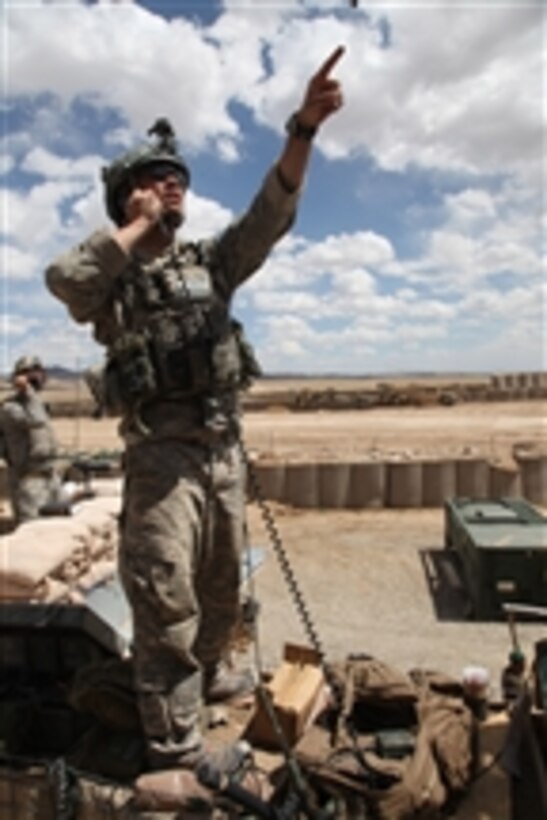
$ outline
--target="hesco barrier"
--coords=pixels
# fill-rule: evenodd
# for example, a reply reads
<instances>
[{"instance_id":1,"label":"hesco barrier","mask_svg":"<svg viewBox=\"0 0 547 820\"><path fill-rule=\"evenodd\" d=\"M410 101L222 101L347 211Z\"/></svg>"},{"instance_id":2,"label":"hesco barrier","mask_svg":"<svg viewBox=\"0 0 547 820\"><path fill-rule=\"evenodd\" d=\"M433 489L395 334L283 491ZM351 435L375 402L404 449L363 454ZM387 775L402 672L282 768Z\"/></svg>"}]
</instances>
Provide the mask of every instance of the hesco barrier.
<instances>
[{"instance_id":1,"label":"hesco barrier","mask_svg":"<svg viewBox=\"0 0 547 820\"><path fill-rule=\"evenodd\" d=\"M427 507L433 507L442 506L446 498L454 497L456 494L456 466L454 461L424 461L422 467L422 506Z\"/></svg>"},{"instance_id":2,"label":"hesco barrier","mask_svg":"<svg viewBox=\"0 0 547 820\"><path fill-rule=\"evenodd\" d=\"M512 467L494 464L489 464L489 492L492 497L496 498L520 496L522 493L522 486L521 475L517 467Z\"/></svg>"},{"instance_id":3,"label":"hesco barrier","mask_svg":"<svg viewBox=\"0 0 547 820\"><path fill-rule=\"evenodd\" d=\"M292 464L286 466L285 482L285 497L283 501L289 500L294 506L306 508L315 508L319 507L318 473L318 465L314 463L302 463L300 464Z\"/></svg>"},{"instance_id":4,"label":"hesco barrier","mask_svg":"<svg viewBox=\"0 0 547 820\"><path fill-rule=\"evenodd\" d=\"M488 462L482 459L462 459L456 461L456 495L459 497L465 497L479 499L486 499L489 495L489 467Z\"/></svg>"},{"instance_id":5,"label":"hesco barrier","mask_svg":"<svg viewBox=\"0 0 547 820\"><path fill-rule=\"evenodd\" d=\"M260 488L264 497L271 500L278 501L282 501L286 498L285 488L286 466L282 463L277 464L260 464L255 467L259 476Z\"/></svg>"},{"instance_id":6,"label":"hesco barrier","mask_svg":"<svg viewBox=\"0 0 547 820\"><path fill-rule=\"evenodd\" d=\"M519 459L519 463L521 476L522 492L523 496L532 502L541 504L546 503L545 498L547 494L547 457L537 457L527 456Z\"/></svg>"},{"instance_id":7,"label":"hesco barrier","mask_svg":"<svg viewBox=\"0 0 547 820\"><path fill-rule=\"evenodd\" d=\"M304 508L342 509L439 507L447 499L455 497L480 499L522 496L533 503L547 506L547 456L518 458L514 467L491 463L483 459L432 460L397 462L284 463L256 463L255 468L264 498Z\"/></svg>"},{"instance_id":8,"label":"hesco barrier","mask_svg":"<svg viewBox=\"0 0 547 820\"><path fill-rule=\"evenodd\" d=\"M385 502L385 506L398 508L405 507L422 507L422 462L388 462L387 467L387 482Z\"/></svg>"},{"instance_id":9,"label":"hesco barrier","mask_svg":"<svg viewBox=\"0 0 547 820\"><path fill-rule=\"evenodd\" d=\"M320 507L331 508L344 508L348 506L349 498L350 477L351 465L347 463L323 463L318 466L319 494L319 503Z\"/></svg>"},{"instance_id":10,"label":"hesco barrier","mask_svg":"<svg viewBox=\"0 0 547 820\"><path fill-rule=\"evenodd\" d=\"M349 465L350 469L348 504L348 508L376 508L384 506L386 483L386 464L379 462L353 463Z\"/></svg>"}]
</instances>

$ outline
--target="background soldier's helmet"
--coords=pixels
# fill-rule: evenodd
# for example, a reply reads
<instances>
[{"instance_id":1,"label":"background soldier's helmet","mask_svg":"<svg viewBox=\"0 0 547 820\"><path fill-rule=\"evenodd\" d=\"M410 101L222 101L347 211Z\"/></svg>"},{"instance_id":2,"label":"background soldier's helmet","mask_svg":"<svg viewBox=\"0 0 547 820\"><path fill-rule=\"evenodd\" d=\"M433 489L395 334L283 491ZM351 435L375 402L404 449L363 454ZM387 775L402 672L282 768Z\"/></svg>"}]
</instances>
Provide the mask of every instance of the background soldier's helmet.
<instances>
[{"instance_id":1,"label":"background soldier's helmet","mask_svg":"<svg viewBox=\"0 0 547 820\"><path fill-rule=\"evenodd\" d=\"M190 172L183 158L178 152L175 133L170 123L165 117L157 120L147 133L155 138L154 142L145 143L115 159L111 164L102 170L102 177L105 187L105 202L107 213L118 226L122 225L124 220L124 203L134 187L137 172L149 166L160 162L172 165L177 172L182 175L188 188L190 181Z\"/></svg>"},{"instance_id":2,"label":"background soldier's helmet","mask_svg":"<svg viewBox=\"0 0 547 820\"><path fill-rule=\"evenodd\" d=\"M13 369L13 376L14 376L34 370L44 370L44 367L39 357L35 356L23 356L16 360Z\"/></svg>"}]
</instances>

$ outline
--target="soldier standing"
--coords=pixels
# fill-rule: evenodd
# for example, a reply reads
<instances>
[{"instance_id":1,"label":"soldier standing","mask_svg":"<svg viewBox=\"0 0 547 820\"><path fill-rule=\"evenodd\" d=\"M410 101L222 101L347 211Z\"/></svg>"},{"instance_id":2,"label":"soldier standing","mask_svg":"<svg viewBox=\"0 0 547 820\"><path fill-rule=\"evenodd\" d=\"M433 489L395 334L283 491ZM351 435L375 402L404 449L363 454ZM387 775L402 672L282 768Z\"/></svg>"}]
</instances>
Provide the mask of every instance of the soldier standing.
<instances>
[{"instance_id":1,"label":"soldier standing","mask_svg":"<svg viewBox=\"0 0 547 820\"><path fill-rule=\"evenodd\" d=\"M329 75L345 49L337 48L310 81L300 108L288 121L285 148L246 213L215 238L195 243L182 242L175 237L184 215L184 198L190 182L190 171L177 149L174 132L167 120L159 120L149 132L156 138L121 157L103 171L106 208L117 228L98 231L52 264L45 273L49 289L66 304L76 322L92 322L97 340L107 348L103 396L106 409L121 413L120 431L125 443L125 476L119 559L122 581L133 612L135 682L151 768L193 767L214 755L200 736L199 717L202 701L222 700L249 688L249 677L227 668L223 661L230 634L238 615L240 554L244 538L245 508L245 477L238 444L238 393L256 373L256 364L239 324L229 316L233 292L262 265L275 243L291 227L314 136L319 126L342 105L341 85Z\"/></svg>"},{"instance_id":2,"label":"soldier standing","mask_svg":"<svg viewBox=\"0 0 547 820\"><path fill-rule=\"evenodd\" d=\"M48 411L39 394L46 382L46 372L39 358L34 356L23 356L15 362L11 378L14 391L0 406L0 453L7 463L9 489L14 518L17 524L36 518L58 490L60 482L55 470L55 461L57 454L57 446Z\"/></svg>"}]
</instances>

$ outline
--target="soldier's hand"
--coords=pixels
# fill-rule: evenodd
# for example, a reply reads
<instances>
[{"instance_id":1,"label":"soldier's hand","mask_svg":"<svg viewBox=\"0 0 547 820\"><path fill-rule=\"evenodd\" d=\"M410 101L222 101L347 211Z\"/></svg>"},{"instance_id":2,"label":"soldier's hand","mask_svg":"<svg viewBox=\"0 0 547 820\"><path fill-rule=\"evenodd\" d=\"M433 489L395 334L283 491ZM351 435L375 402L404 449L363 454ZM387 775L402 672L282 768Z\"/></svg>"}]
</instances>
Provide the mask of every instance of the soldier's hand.
<instances>
[{"instance_id":1,"label":"soldier's hand","mask_svg":"<svg viewBox=\"0 0 547 820\"><path fill-rule=\"evenodd\" d=\"M30 389L30 385L27 373L18 373L13 379L13 384L16 391L20 393L25 393Z\"/></svg>"},{"instance_id":2,"label":"soldier's hand","mask_svg":"<svg viewBox=\"0 0 547 820\"><path fill-rule=\"evenodd\" d=\"M128 197L125 204L125 212L128 223L142 217L152 226L158 223L163 213L163 205L156 193L148 189L135 188Z\"/></svg>"},{"instance_id":3,"label":"soldier's hand","mask_svg":"<svg viewBox=\"0 0 547 820\"><path fill-rule=\"evenodd\" d=\"M318 127L330 116L341 108L343 104L343 96L340 82L329 76L345 51L344 46L338 46L331 54L310 80L301 106L298 112L298 120L303 126Z\"/></svg>"}]
</instances>

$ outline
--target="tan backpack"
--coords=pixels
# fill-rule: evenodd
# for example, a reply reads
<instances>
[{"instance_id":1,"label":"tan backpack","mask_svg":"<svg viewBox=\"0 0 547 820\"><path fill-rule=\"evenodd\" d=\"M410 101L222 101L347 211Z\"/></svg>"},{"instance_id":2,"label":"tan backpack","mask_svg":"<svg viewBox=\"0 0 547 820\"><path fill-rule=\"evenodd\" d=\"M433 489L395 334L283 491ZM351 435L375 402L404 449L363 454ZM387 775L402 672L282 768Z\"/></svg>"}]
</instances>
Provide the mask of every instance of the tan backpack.
<instances>
[{"instance_id":1,"label":"tan backpack","mask_svg":"<svg viewBox=\"0 0 547 820\"><path fill-rule=\"evenodd\" d=\"M296 749L297 757L315 789L336 800L340 819L375 818L379 820L406 820L412 818L438 818L442 806L463 792L472 778L475 767L475 722L472 714L464 702L458 682L435 674L417 671L406 675L373 658L352 658L334 670L344 698L344 716L332 748L327 730L318 725L311 728Z\"/></svg>"}]
</instances>

